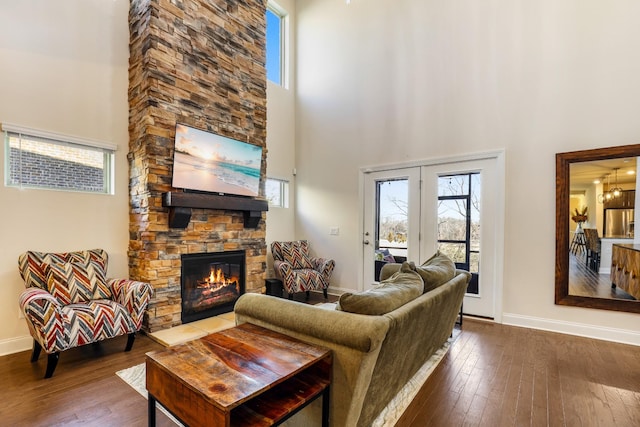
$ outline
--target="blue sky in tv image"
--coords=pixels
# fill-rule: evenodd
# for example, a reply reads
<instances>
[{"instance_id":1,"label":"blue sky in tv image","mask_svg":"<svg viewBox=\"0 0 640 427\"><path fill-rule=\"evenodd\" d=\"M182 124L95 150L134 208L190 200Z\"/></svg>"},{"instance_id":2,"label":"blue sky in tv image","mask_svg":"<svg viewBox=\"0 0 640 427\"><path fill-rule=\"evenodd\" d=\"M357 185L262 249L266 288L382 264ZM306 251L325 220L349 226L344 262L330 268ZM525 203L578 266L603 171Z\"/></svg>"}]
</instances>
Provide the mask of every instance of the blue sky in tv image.
<instances>
[{"instance_id":1,"label":"blue sky in tv image","mask_svg":"<svg viewBox=\"0 0 640 427\"><path fill-rule=\"evenodd\" d=\"M259 186L262 152L262 147L254 145L190 127L182 124L177 124L176 129L173 180L172 187L202 191L257 197L259 192Z\"/></svg>"}]
</instances>

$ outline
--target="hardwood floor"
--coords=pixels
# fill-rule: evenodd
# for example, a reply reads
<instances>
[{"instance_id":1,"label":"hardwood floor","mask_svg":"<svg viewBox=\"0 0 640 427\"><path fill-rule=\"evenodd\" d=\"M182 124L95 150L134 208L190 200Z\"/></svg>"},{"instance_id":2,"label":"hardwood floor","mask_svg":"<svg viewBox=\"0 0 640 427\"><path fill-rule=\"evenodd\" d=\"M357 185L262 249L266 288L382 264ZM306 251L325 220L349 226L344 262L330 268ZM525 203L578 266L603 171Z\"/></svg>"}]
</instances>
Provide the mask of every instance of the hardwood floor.
<instances>
[{"instance_id":1,"label":"hardwood floor","mask_svg":"<svg viewBox=\"0 0 640 427\"><path fill-rule=\"evenodd\" d=\"M625 426L640 425L640 348L632 346L496 324L465 318L462 332L441 363L427 381L399 422L397 426L458 426L465 425L498 426L546 425ZM86 426L145 426L147 422L147 401L115 375L116 371L144 362L146 352L163 348L141 333L130 353L123 353L127 338L121 337L103 343L98 349L86 346L63 352L53 379L43 380L46 357L34 364L29 363L30 351L0 357L0 425L19 426L79 425ZM158 426L172 426L171 421L158 411Z\"/></svg>"},{"instance_id":2,"label":"hardwood floor","mask_svg":"<svg viewBox=\"0 0 640 427\"><path fill-rule=\"evenodd\" d=\"M635 300L635 298L619 288L611 288L610 274L600 274L587 267L584 252L580 252L576 255L569 252L569 291L570 295L574 295L592 297Z\"/></svg>"},{"instance_id":3,"label":"hardwood floor","mask_svg":"<svg viewBox=\"0 0 640 427\"><path fill-rule=\"evenodd\" d=\"M144 362L146 352L164 348L143 334L139 334L131 352L125 353L126 336L105 341L97 348L91 345L71 349L62 353L53 378L43 379L46 366L46 355L42 355L37 363L30 363L30 351L0 357L0 425L13 426L45 426L64 425L87 426L147 426L147 400L117 376L115 372ZM157 411L157 426L176 426L162 412Z\"/></svg>"},{"instance_id":4,"label":"hardwood floor","mask_svg":"<svg viewBox=\"0 0 640 427\"><path fill-rule=\"evenodd\" d=\"M429 378L396 426L521 426L525 425L540 426L640 426L640 347L484 322L465 318L462 333L440 364Z\"/></svg>"},{"instance_id":5,"label":"hardwood floor","mask_svg":"<svg viewBox=\"0 0 640 427\"><path fill-rule=\"evenodd\" d=\"M55 425L96 426L147 426L147 400L117 376L115 372L144 362L146 352L165 348L140 332L131 351L125 354L126 336L105 341L96 347L89 345L71 349L61 353L59 362L52 378L43 380L47 362L46 354L42 353L38 362L30 363L31 350L0 357L0 426L51 426ZM157 423L159 427L176 425L157 409ZM307 303L312 304L326 302L321 292L311 292ZM295 301L305 302L305 293L299 293L294 296ZM329 294L328 302L336 302L339 297Z\"/></svg>"}]
</instances>

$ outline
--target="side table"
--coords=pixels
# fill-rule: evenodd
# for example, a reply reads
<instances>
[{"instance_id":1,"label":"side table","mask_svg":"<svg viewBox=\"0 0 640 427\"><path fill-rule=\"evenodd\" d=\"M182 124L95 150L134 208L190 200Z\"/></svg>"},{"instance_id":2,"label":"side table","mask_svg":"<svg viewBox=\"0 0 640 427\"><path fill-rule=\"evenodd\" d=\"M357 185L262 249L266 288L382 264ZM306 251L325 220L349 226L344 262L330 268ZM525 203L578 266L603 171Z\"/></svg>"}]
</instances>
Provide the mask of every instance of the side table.
<instances>
[{"instance_id":1,"label":"side table","mask_svg":"<svg viewBox=\"0 0 640 427\"><path fill-rule=\"evenodd\" d=\"M332 359L331 351L249 323L244 324L212 334L197 340L158 351L147 353L146 366L146 387L148 391L148 406L149 426L155 426L156 401L167 409L179 420L190 427L205 426L271 426L280 424L318 398L322 398L322 426L327 427L329 423L329 406Z\"/></svg>"},{"instance_id":2,"label":"side table","mask_svg":"<svg viewBox=\"0 0 640 427\"><path fill-rule=\"evenodd\" d=\"M281 280L275 278L265 279L266 294L272 296L283 297L284 293L284 289L283 284Z\"/></svg>"}]
</instances>

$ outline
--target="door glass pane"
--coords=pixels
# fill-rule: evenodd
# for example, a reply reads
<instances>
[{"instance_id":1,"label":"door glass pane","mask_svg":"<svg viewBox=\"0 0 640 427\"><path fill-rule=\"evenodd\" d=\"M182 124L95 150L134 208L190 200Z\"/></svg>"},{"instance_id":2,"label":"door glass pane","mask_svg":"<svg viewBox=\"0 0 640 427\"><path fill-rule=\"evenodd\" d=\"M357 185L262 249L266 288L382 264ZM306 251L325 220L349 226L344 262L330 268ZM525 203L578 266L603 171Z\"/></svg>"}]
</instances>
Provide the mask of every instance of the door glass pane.
<instances>
[{"instance_id":1,"label":"door glass pane","mask_svg":"<svg viewBox=\"0 0 640 427\"><path fill-rule=\"evenodd\" d=\"M479 257L479 253L477 252L471 252L470 257L469 272L474 273L478 273L479 271L479 261L480 263Z\"/></svg>"},{"instance_id":2,"label":"door glass pane","mask_svg":"<svg viewBox=\"0 0 640 427\"><path fill-rule=\"evenodd\" d=\"M467 213L467 205L465 199L453 199L449 200L440 200L438 206L438 240L466 240L467 226L466 211Z\"/></svg>"},{"instance_id":3,"label":"door glass pane","mask_svg":"<svg viewBox=\"0 0 640 427\"><path fill-rule=\"evenodd\" d=\"M451 258L455 263L460 264L466 264L466 243L444 243L440 242L438 246L439 251Z\"/></svg>"},{"instance_id":4,"label":"door glass pane","mask_svg":"<svg viewBox=\"0 0 640 427\"><path fill-rule=\"evenodd\" d=\"M466 173L466 174L442 176L438 178L438 220L437 237L440 250L454 260L457 267L468 271L472 273L472 279L466 293L479 294L479 289L478 285L480 257L480 207L481 182L479 173Z\"/></svg>"},{"instance_id":5,"label":"door glass pane","mask_svg":"<svg viewBox=\"0 0 640 427\"><path fill-rule=\"evenodd\" d=\"M375 247L377 260L382 260L389 255L407 257L408 207L409 185L408 179L396 179L391 180L378 181L376 191L377 210L376 221L376 238Z\"/></svg>"},{"instance_id":6,"label":"door glass pane","mask_svg":"<svg viewBox=\"0 0 640 427\"><path fill-rule=\"evenodd\" d=\"M438 196L452 196L465 195L469 194L469 174L461 175L443 176L438 178Z\"/></svg>"}]
</instances>

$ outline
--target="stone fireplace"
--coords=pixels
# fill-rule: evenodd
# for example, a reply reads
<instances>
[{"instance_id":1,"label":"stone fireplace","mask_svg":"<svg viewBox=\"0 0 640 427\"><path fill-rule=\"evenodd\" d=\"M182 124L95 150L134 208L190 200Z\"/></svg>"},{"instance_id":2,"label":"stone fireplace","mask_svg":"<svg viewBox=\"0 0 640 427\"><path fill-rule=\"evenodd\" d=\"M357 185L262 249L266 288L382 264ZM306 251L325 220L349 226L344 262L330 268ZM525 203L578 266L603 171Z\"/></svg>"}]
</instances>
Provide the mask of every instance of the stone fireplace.
<instances>
[{"instance_id":1,"label":"stone fireplace","mask_svg":"<svg viewBox=\"0 0 640 427\"><path fill-rule=\"evenodd\" d=\"M201 204L199 198L186 207L172 204L187 194L171 186L176 122L264 147L266 139L265 0L131 0L129 16L130 42L129 77L129 181L130 205L129 274L132 279L152 283L154 294L142 326L148 333L183 323L181 282L183 255L241 250L245 255L245 292L263 292L266 266L265 211L238 207L232 198L218 198L216 202ZM263 149L260 194L264 194L267 149Z\"/></svg>"},{"instance_id":2,"label":"stone fireplace","mask_svg":"<svg viewBox=\"0 0 640 427\"><path fill-rule=\"evenodd\" d=\"M245 251L226 251L214 253L185 254L181 255L181 297L182 301L181 320L182 324L232 311L236 300L245 292Z\"/></svg>"}]
</instances>

